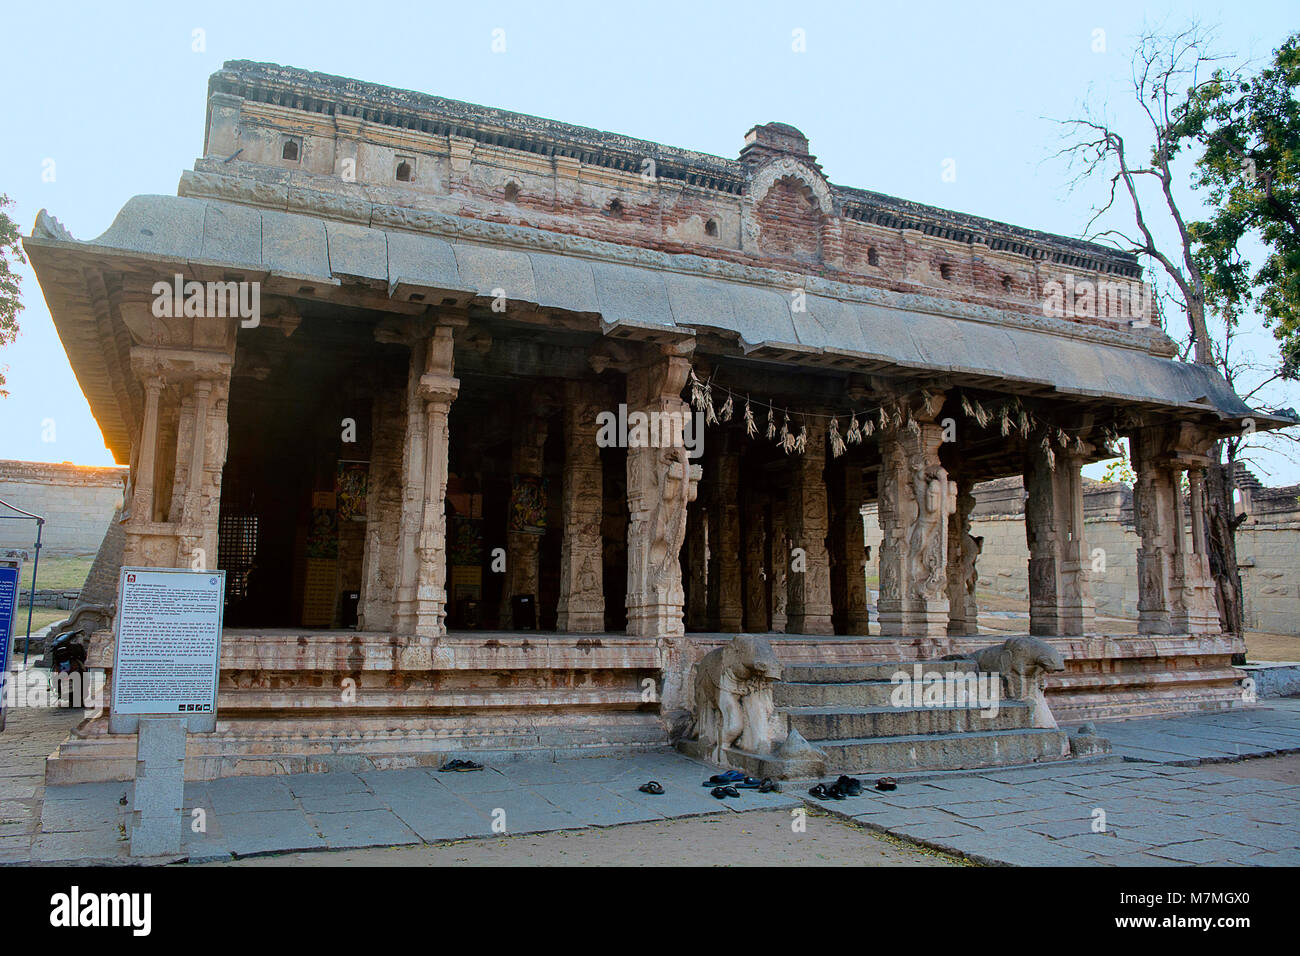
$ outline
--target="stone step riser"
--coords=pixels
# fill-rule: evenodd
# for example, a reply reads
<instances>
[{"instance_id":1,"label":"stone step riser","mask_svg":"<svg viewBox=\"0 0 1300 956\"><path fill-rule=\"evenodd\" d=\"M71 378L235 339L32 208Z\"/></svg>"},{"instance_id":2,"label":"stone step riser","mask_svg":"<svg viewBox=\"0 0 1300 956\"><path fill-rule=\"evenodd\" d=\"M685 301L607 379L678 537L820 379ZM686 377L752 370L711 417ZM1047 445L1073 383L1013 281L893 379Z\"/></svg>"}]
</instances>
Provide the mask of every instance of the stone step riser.
<instances>
[{"instance_id":1,"label":"stone step riser","mask_svg":"<svg viewBox=\"0 0 1300 956\"><path fill-rule=\"evenodd\" d=\"M1063 759L1067 746L1065 734L1057 731L1025 731L1001 735L960 734L951 736L939 735L913 740L886 739L848 743L829 741L813 741L827 753L826 768L844 772L978 769L984 767L1013 765Z\"/></svg>"},{"instance_id":2,"label":"stone step riser","mask_svg":"<svg viewBox=\"0 0 1300 956\"><path fill-rule=\"evenodd\" d=\"M808 707L894 707L896 699L907 702L907 694L899 695L900 685L883 681L832 683L821 684L780 682L774 685L774 702L778 708ZM967 698L973 701L981 694L996 687L1000 696L1001 687L986 679L981 685L965 685L959 689L967 694Z\"/></svg>"},{"instance_id":3,"label":"stone step riser","mask_svg":"<svg viewBox=\"0 0 1300 956\"><path fill-rule=\"evenodd\" d=\"M1022 705L1014 706L1002 705L996 715L981 716L979 710L927 708L864 713L809 712L788 711L791 722L807 740L840 740L871 737L885 738L914 735L983 733L991 731L1029 729L1029 709Z\"/></svg>"},{"instance_id":4,"label":"stone step riser","mask_svg":"<svg viewBox=\"0 0 1300 956\"><path fill-rule=\"evenodd\" d=\"M871 681L889 681L899 670L913 676L916 661L893 661L864 664L788 664L783 667L783 677L786 682L832 684ZM970 661L921 661L925 673L946 673L969 670Z\"/></svg>"}]
</instances>

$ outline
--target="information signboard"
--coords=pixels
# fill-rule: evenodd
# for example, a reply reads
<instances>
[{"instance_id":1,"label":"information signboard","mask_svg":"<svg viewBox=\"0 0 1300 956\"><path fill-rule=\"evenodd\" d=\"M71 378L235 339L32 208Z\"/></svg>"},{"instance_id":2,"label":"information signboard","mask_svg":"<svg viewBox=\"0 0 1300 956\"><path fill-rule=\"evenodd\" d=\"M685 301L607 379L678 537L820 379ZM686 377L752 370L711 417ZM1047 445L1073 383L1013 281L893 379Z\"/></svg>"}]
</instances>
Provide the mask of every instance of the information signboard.
<instances>
[{"instance_id":1,"label":"information signboard","mask_svg":"<svg viewBox=\"0 0 1300 956\"><path fill-rule=\"evenodd\" d=\"M112 689L111 730L122 733L141 717L183 717L192 731L215 729L220 644L225 588L225 571L197 571L189 569L121 568Z\"/></svg>"},{"instance_id":2,"label":"information signboard","mask_svg":"<svg viewBox=\"0 0 1300 956\"><path fill-rule=\"evenodd\" d=\"M21 571L21 561L0 562L0 639L0 708L0 730L4 729L4 708L6 697L10 651L13 637L13 627L18 608L19 582Z\"/></svg>"}]
</instances>

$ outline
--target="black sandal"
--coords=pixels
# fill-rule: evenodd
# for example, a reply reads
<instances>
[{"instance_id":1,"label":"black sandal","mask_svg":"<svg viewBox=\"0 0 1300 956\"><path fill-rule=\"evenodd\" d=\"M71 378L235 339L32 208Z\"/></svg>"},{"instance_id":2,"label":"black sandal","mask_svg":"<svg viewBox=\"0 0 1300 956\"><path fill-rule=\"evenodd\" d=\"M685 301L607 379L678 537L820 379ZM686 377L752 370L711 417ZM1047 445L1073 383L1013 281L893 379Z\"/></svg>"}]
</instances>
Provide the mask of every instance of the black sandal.
<instances>
[{"instance_id":1,"label":"black sandal","mask_svg":"<svg viewBox=\"0 0 1300 956\"><path fill-rule=\"evenodd\" d=\"M758 788L759 793L781 792L780 785L770 778L764 778Z\"/></svg>"},{"instance_id":2,"label":"black sandal","mask_svg":"<svg viewBox=\"0 0 1300 956\"><path fill-rule=\"evenodd\" d=\"M845 775L841 775L836 782L836 786L838 786L846 796L859 796L862 792L862 782L858 779Z\"/></svg>"},{"instance_id":3,"label":"black sandal","mask_svg":"<svg viewBox=\"0 0 1300 956\"><path fill-rule=\"evenodd\" d=\"M439 767L439 772L466 772L484 770L483 765L468 760L454 759Z\"/></svg>"},{"instance_id":4,"label":"black sandal","mask_svg":"<svg viewBox=\"0 0 1300 956\"><path fill-rule=\"evenodd\" d=\"M827 800L831 798L825 785L820 783L809 789L809 794L821 800Z\"/></svg>"},{"instance_id":5,"label":"black sandal","mask_svg":"<svg viewBox=\"0 0 1300 956\"><path fill-rule=\"evenodd\" d=\"M652 780L637 788L642 792L655 795L661 795L665 792L663 787L656 781Z\"/></svg>"}]
</instances>

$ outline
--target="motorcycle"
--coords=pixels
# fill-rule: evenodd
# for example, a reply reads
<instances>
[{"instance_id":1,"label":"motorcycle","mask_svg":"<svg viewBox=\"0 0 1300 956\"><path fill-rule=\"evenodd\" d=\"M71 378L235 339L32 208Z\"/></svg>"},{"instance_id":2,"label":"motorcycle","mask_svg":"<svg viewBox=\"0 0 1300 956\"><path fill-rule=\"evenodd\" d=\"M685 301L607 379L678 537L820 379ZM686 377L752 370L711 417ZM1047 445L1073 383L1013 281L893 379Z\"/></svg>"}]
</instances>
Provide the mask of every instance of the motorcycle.
<instances>
[{"instance_id":1,"label":"motorcycle","mask_svg":"<svg viewBox=\"0 0 1300 956\"><path fill-rule=\"evenodd\" d=\"M73 630L58 634L51 643L49 651L50 657L51 680L60 706L83 706L76 698L83 695L86 652L85 647L75 639L81 635L81 630Z\"/></svg>"}]
</instances>

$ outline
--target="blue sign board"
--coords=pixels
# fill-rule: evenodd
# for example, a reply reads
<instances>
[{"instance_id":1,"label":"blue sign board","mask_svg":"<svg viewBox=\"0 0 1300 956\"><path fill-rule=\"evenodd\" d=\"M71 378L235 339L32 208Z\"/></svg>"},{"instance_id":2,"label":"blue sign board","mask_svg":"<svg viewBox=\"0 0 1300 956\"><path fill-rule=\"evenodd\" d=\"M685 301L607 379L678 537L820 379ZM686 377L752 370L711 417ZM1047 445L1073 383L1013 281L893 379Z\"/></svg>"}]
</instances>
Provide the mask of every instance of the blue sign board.
<instances>
[{"instance_id":1,"label":"blue sign board","mask_svg":"<svg viewBox=\"0 0 1300 956\"><path fill-rule=\"evenodd\" d=\"M0 567L0 691L2 691L7 677L13 623L17 608L19 592L19 570L15 567Z\"/></svg>"}]
</instances>

